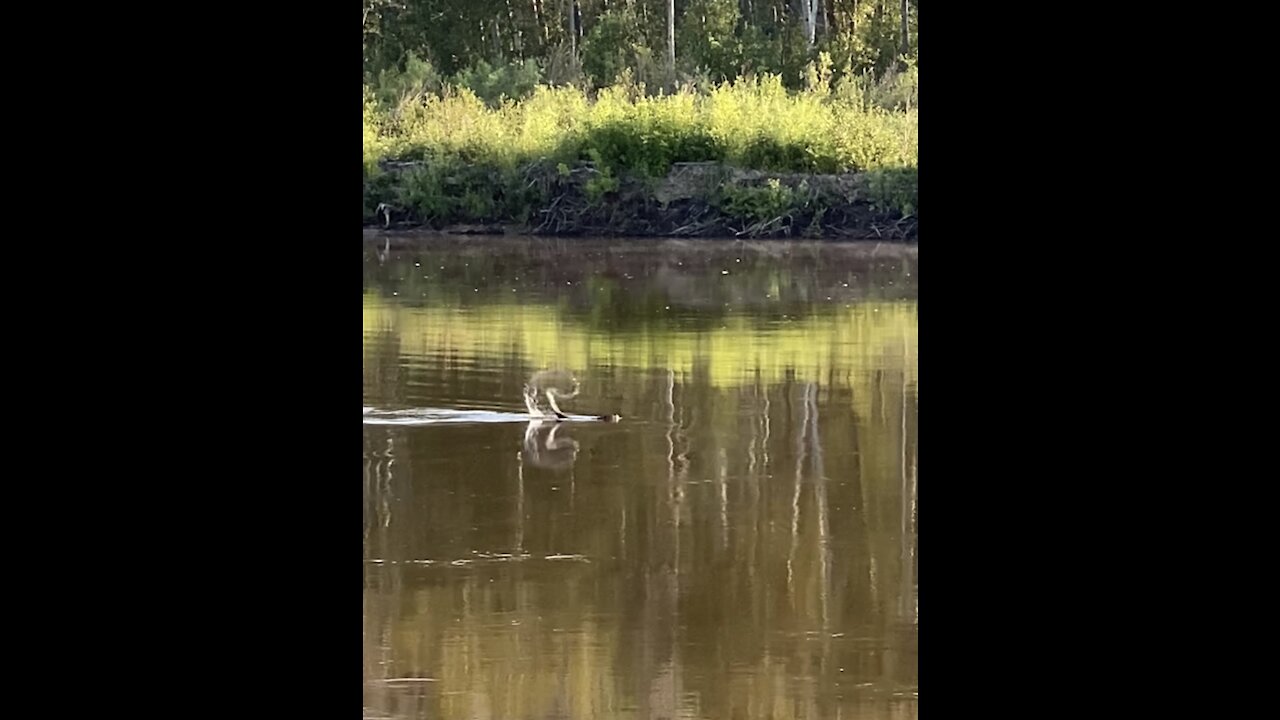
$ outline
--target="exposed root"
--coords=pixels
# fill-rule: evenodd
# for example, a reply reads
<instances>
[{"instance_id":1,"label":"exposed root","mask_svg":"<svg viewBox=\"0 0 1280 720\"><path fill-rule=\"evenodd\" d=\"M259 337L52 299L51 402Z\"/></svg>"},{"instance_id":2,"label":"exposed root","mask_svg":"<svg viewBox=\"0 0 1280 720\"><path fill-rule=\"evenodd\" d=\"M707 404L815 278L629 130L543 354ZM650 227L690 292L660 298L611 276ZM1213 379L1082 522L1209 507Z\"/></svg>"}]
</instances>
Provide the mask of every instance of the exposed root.
<instances>
[{"instance_id":1,"label":"exposed root","mask_svg":"<svg viewBox=\"0 0 1280 720\"><path fill-rule=\"evenodd\" d=\"M632 176L615 176L585 161L570 168L545 160L526 166L516 182L537 199L521 231L537 235L566 236L581 235L770 238L798 237L911 241L918 239L918 216L879 208L872 202L873 192L867 176L855 173L835 175L785 174L734 169L718 163L678 163L664 180L655 182ZM385 228L423 223L411 208L399 208L391 201L377 205L375 220ZM382 168L396 175L424 166L419 162L385 162ZM458 222L477 222L474 218L435 218L431 224ZM495 226L484 222L467 228ZM770 205L770 197L783 198Z\"/></svg>"}]
</instances>

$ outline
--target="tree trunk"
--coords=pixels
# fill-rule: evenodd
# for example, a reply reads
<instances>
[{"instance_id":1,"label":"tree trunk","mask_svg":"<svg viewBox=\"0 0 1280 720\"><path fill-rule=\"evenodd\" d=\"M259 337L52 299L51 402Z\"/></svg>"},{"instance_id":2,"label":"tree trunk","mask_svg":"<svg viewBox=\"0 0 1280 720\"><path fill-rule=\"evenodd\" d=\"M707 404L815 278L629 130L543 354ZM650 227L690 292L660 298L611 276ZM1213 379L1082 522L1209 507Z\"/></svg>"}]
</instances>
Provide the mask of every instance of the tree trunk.
<instances>
[{"instance_id":1,"label":"tree trunk","mask_svg":"<svg viewBox=\"0 0 1280 720\"><path fill-rule=\"evenodd\" d=\"M575 11L576 0L569 0L567 4L568 6L569 32L571 49L571 53L576 57L576 41L577 37Z\"/></svg>"},{"instance_id":2,"label":"tree trunk","mask_svg":"<svg viewBox=\"0 0 1280 720\"><path fill-rule=\"evenodd\" d=\"M674 16L675 12L674 5L674 0L668 0L668 33L668 63L669 71L672 82L674 82L675 76L675 27Z\"/></svg>"},{"instance_id":3,"label":"tree trunk","mask_svg":"<svg viewBox=\"0 0 1280 720\"><path fill-rule=\"evenodd\" d=\"M909 54L909 25L908 20L909 4L909 0L902 0L901 5L901 43L900 54L905 57Z\"/></svg>"},{"instance_id":4,"label":"tree trunk","mask_svg":"<svg viewBox=\"0 0 1280 720\"><path fill-rule=\"evenodd\" d=\"M805 21L806 37L809 49L813 49L815 42L816 28L818 5L819 0L805 0Z\"/></svg>"},{"instance_id":5,"label":"tree trunk","mask_svg":"<svg viewBox=\"0 0 1280 720\"><path fill-rule=\"evenodd\" d=\"M803 31L807 46L810 50L814 46L818 5L819 0L798 0L798 6L799 22ZM787 9L793 9L794 5Z\"/></svg>"}]
</instances>

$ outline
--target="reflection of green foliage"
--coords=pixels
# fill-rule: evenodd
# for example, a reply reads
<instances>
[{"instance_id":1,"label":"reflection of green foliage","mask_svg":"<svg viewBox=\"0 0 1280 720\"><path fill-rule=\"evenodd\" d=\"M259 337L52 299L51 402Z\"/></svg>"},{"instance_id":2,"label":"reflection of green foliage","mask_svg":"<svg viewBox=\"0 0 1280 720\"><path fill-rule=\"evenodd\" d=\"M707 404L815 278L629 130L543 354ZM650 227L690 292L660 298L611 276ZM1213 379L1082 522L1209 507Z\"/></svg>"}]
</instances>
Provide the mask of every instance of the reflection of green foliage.
<instances>
[{"instance_id":1,"label":"reflection of green foliage","mask_svg":"<svg viewBox=\"0 0 1280 720\"><path fill-rule=\"evenodd\" d=\"M392 478L366 484L366 557L390 561L367 566L365 588L366 707L405 709L406 697L425 698L415 709L442 718L472 718L478 698L496 716L608 717L644 701L658 682L681 683L703 717L793 717L796 708L846 707L850 716L915 689L912 537L908 484L915 476L918 345L915 302L864 302L787 323L761 323L760 315L722 317L709 328L655 323L642 331L616 330L572 317L646 293L629 291L624 278L596 273L572 290L598 300L588 307L555 304L570 292L533 301L495 298L468 301L466 314L444 304L415 309L368 294L363 302L366 391L430 387L467 392L477 377L496 402L512 402L530 368L568 366L584 379L584 408L615 401L632 426L567 429L584 447L568 482L517 458L518 434L507 427L394 430L365 428L367 447L380 452L395 440ZM564 256L532 258L518 268L492 252L463 255L446 266L450 288L485 277L553 273ZM815 682L791 689L819 654L860 689L853 699L832 702ZM800 266L753 279L784 293L822 293ZM659 638L668 643L678 614L678 653L618 652ZM432 677L434 693L419 696L378 678ZM526 560L483 562L475 551L528 553ZM872 640L890 650L872 662L855 662ZM856 637L814 636L810 630L860 627ZM551 553L578 553L585 561L544 562ZM465 358L476 365L462 372L447 358ZM707 256L678 255L688 266ZM706 673L727 664L742 672ZM436 559L428 569L409 561ZM751 274L735 267L729 279Z\"/></svg>"},{"instance_id":2,"label":"reflection of green foliage","mask_svg":"<svg viewBox=\"0 0 1280 720\"><path fill-rule=\"evenodd\" d=\"M559 251L543 252L543 243L516 239L486 246L486 252L460 252L459 248L416 252L387 262L366 264L365 287L380 286L385 297L396 291L399 302L449 308L481 302L556 298L564 313L562 322L584 325L589 331L638 332L718 328L726 315L745 315L761 325L828 315L852 301L913 299L916 295L915 260L890 257L880 261L851 259L836 246L818 244L805 251L796 243L794 257L782 262L764 247L763 252L749 244L698 243L692 252L671 248L659 254L628 251L618 257L591 252L567 256ZM599 288L606 287L607 303L601 299Z\"/></svg>"},{"instance_id":3,"label":"reflection of green foliage","mask_svg":"<svg viewBox=\"0 0 1280 720\"><path fill-rule=\"evenodd\" d=\"M375 329L392 325L401 334L402 352L426 355L452 349L466 356L498 355L516 348L530 366L586 367L595 362L636 367L659 365L690 373L696 365L705 365L713 387L732 387L758 372L767 380L780 380L792 371L797 379L826 379L836 366L865 374L878 353L905 354L914 363L917 333L917 303L863 303L776 327L763 334L757 322L742 316L724 317L715 329L685 330L674 324L649 326L644 333L604 334L560 321L561 312L546 305L500 304L478 306L462 316L450 308L400 308L383 305L379 299L366 295L365 312L366 343ZM844 348L862 348L854 357L846 357Z\"/></svg>"}]
</instances>

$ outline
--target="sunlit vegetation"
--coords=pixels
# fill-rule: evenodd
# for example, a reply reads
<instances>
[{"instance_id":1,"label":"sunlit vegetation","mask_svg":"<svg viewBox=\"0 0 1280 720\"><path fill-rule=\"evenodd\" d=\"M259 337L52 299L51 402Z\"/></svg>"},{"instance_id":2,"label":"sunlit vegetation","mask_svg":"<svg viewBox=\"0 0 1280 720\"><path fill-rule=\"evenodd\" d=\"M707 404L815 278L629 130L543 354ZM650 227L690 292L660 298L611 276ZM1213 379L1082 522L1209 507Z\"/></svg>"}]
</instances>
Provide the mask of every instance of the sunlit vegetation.
<instances>
[{"instance_id":1,"label":"sunlit vegetation","mask_svg":"<svg viewBox=\"0 0 1280 720\"><path fill-rule=\"evenodd\" d=\"M543 159L559 162L594 160L617 169L664 176L674 162L724 161L743 168L795 172L831 172L916 166L918 111L914 106L888 110L868 101L863 82L855 77L831 87L827 79L799 92L787 91L778 75L735 79L703 90L687 86L669 94L647 94L643 86L627 84L601 89L593 99L578 88L539 86L522 101L503 100L497 107L487 104L466 86L448 87L440 93L407 92L394 100L366 87L364 122L364 156L367 170L375 171L379 160L456 159L461 161L508 168Z\"/></svg>"},{"instance_id":2,"label":"sunlit vegetation","mask_svg":"<svg viewBox=\"0 0 1280 720\"><path fill-rule=\"evenodd\" d=\"M828 56L811 63L811 79L798 91L788 90L778 75L749 76L701 87L690 85L659 93L627 79L592 94L575 87L535 86L524 99L487 102L466 85L443 85L436 92L388 71L376 87L365 87L364 126L365 222L387 224L394 220L435 226L461 222L495 222L535 226L569 196L576 205L555 229L583 226L594 210L610 205L609 217L653 211L660 184L677 163L708 163L742 171L760 171L769 176L750 182L719 182L691 195L708 208L689 227L727 227L750 234L820 234L827 211L857 202L899 218L917 213L918 118L915 65L878 83L856 75L833 80ZM848 187L811 182L805 176L865 173L855 199Z\"/></svg>"}]
</instances>

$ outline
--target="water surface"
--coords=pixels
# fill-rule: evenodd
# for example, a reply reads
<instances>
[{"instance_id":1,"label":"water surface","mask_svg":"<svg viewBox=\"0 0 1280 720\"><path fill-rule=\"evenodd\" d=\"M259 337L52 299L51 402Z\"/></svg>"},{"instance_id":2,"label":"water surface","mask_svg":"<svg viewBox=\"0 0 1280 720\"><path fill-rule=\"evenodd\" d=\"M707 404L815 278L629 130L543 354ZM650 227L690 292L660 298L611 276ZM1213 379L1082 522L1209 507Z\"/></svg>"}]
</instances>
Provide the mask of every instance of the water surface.
<instances>
[{"instance_id":1,"label":"water surface","mask_svg":"<svg viewBox=\"0 0 1280 720\"><path fill-rule=\"evenodd\" d=\"M915 250L893 245L845 244L404 238L388 243L367 238L364 247L364 677L366 718L915 718L917 714L917 263ZM622 422L530 423L519 393L530 374L552 366L573 371L582 390L564 409L575 414L621 413Z\"/></svg>"}]
</instances>

